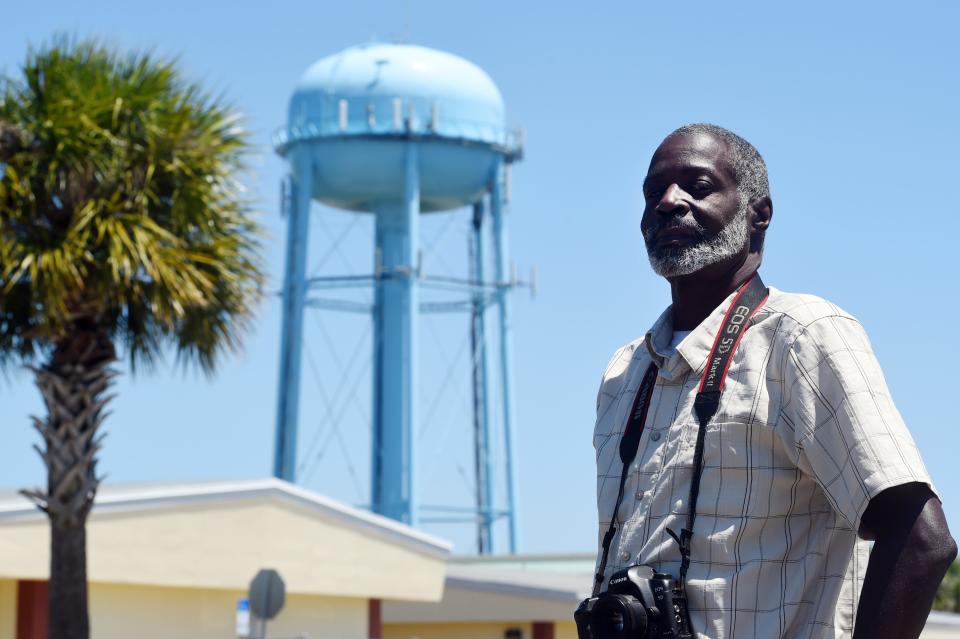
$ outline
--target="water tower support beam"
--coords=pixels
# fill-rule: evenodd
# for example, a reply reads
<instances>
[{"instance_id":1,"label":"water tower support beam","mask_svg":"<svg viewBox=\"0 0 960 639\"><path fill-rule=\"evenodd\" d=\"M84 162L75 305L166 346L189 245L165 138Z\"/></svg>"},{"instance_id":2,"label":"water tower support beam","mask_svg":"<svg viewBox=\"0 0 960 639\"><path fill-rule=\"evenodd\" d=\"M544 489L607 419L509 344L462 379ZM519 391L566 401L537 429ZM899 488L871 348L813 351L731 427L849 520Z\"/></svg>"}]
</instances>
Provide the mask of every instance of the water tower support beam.
<instances>
[{"instance_id":1,"label":"water tower support beam","mask_svg":"<svg viewBox=\"0 0 960 639\"><path fill-rule=\"evenodd\" d=\"M490 450L490 405L489 392L488 341L486 326L487 295L483 288L486 281L486 235L484 231L484 203L482 199L474 204L470 238L470 279L474 285L471 308L471 336L475 455L477 521L477 554L489 554L493 552L493 511L492 468Z\"/></svg>"},{"instance_id":2,"label":"water tower support beam","mask_svg":"<svg viewBox=\"0 0 960 639\"><path fill-rule=\"evenodd\" d=\"M493 175L490 197L493 227L495 276L498 287L496 300L498 308L500 339L500 369L502 417L506 458L507 508L509 528L509 549L511 554L516 554L518 539L516 473L516 455L512 385L512 340L510 320L509 295L513 287L512 276L510 272L505 214L506 195L504 191L505 172L507 168L502 158L498 161Z\"/></svg>"},{"instance_id":3,"label":"water tower support beam","mask_svg":"<svg viewBox=\"0 0 960 639\"><path fill-rule=\"evenodd\" d=\"M372 488L371 502L375 512L413 526L417 525L415 428L417 423L417 318L419 310L418 280L419 276L419 176L416 144L410 143L406 149L404 195L401 201L380 203L376 209L376 261L377 277L374 316L374 368Z\"/></svg>"},{"instance_id":4,"label":"water tower support beam","mask_svg":"<svg viewBox=\"0 0 960 639\"><path fill-rule=\"evenodd\" d=\"M310 207L312 192L312 162L308 149L300 148L291 152L292 177L287 226L287 248L283 292L281 351L274 463L273 476L292 482L295 481L298 416L304 308L306 293L306 280L305 275Z\"/></svg>"}]
</instances>

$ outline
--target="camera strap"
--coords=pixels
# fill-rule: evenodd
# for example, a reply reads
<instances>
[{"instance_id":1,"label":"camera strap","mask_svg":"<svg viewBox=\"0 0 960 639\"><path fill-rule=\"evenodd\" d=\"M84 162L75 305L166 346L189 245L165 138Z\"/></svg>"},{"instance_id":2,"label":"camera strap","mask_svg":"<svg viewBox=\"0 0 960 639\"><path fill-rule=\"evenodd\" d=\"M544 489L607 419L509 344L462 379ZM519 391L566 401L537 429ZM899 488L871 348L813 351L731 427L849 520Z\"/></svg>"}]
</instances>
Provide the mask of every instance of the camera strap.
<instances>
[{"instance_id":1,"label":"camera strap","mask_svg":"<svg viewBox=\"0 0 960 639\"><path fill-rule=\"evenodd\" d=\"M686 577L690 562L690 550L702 469L706 426L717 412L726 377L733 355L741 340L751 318L765 302L769 293L758 274L754 274L737 292L724 317L707 360L694 403L694 410L699 423L694 453L693 476L690 489L686 525L679 536L671 530L666 531L680 544L681 566L678 580L681 589L685 589ZM644 374L633 403L626 427L620 441L619 454L622 464L618 494L611 517L610 525L602 540L602 555L595 578L593 596L600 593L612 541L617 531L617 517L623 498L630 465L636 456L659 368L652 362Z\"/></svg>"},{"instance_id":2,"label":"camera strap","mask_svg":"<svg viewBox=\"0 0 960 639\"><path fill-rule=\"evenodd\" d=\"M625 429L620 441L619 454L622 464L622 469L617 497L611 517L610 525L602 540L602 557L595 577L593 597L599 594L609 556L609 549L617 530L617 515L623 499L626 480L629 473L629 466L636 455L650 401L650 397L654 388L659 369L652 361L644 374L639 387Z\"/></svg>"}]
</instances>

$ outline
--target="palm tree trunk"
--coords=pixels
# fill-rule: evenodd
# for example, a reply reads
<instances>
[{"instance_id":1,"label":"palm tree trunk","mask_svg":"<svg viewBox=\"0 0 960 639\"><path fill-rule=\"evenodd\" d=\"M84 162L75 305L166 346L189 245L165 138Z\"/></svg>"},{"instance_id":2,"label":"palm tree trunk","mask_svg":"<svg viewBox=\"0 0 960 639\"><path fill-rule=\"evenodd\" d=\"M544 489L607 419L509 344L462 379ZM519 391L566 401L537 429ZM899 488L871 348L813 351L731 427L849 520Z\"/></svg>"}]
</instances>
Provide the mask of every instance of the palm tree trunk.
<instances>
[{"instance_id":1,"label":"palm tree trunk","mask_svg":"<svg viewBox=\"0 0 960 639\"><path fill-rule=\"evenodd\" d=\"M51 525L51 563L48 596L48 639L87 639L89 635L88 602L87 594L85 532L84 526L74 527L62 527Z\"/></svg>"},{"instance_id":2,"label":"palm tree trunk","mask_svg":"<svg viewBox=\"0 0 960 639\"><path fill-rule=\"evenodd\" d=\"M58 342L48 365L33 370L47 409L46 421L33 417L34 426L43 437L45 450L35 447L43 459L48 471L48 490L22 491L49 515L51 526L51 563L49 588L48 639L89 639L89 624L86 574L85 525L100 480L96 473L96 457L103 437L96 434L105 417L104 407L113 397L104 395L115 373L109 368L115 357L114 347L108 335L92 322L76 322L70 335Z\"/></svg>"}]
</instances>

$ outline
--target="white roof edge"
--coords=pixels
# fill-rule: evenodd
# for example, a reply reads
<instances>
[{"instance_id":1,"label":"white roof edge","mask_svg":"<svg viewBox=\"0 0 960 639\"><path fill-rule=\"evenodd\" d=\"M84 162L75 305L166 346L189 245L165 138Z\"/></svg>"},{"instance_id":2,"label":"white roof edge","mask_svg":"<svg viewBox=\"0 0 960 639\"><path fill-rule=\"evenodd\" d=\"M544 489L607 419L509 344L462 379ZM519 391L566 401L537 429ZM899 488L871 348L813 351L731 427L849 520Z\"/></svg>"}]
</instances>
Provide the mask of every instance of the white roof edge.
<instances>
[{"instance_id":1,"label":"white roof edge","mask_svg":"<svg viewBox=\"0 0 960 639\"><path fill-rule=\"evenodd\" d=\"M513 562L519 563L556 562L574 560L578 561L587 560L595 561L596 553L589 551L582 552L552 553L539 554L535 553L501 554L479 555L458 554L451 556L450 562L463 565L472 564Z\"/></svg>"},{"instance_id":2,"label":"white roof edge","mask_svg":"<svg viewBox=\"0 0 960 639\"><path fill-rule=\"evenodd\" d=\"M101 514L131 511L226 499L238 499L269 496L277 497L337 519L380 537L386 538L429 555L445 559L449 557L453 546L451 542L417 530L409 526L382 516L350 506L276 478L247 480L147 485L115 494L97 494L93 514ZM28 499L0 503L0 523L45 517Z\"/></svg>"},{"instance_id":3,"label":"white roof edge","mask_svg":"<svg viewBox=\"0 0 960 639\"><path fill-rule=\"evenodd\" d=\"M534 598L565 603L578 602L590 594L587 592L572 588L554 588L524 584L511 583L500 580L486 580L478 578L468 578L452 576L448 574L445 586L477 591Z\"/></svg>"},{"instance_id":4,"label":"white roof edge","mask_svg":"<svg viewBox=\"0 0 960 639\"><path fill-rule=\"evenodd\" d=\"M931 611L927 619L926 628L960 628L960 614L938 611Z\"/></svg>"}]
</instances>

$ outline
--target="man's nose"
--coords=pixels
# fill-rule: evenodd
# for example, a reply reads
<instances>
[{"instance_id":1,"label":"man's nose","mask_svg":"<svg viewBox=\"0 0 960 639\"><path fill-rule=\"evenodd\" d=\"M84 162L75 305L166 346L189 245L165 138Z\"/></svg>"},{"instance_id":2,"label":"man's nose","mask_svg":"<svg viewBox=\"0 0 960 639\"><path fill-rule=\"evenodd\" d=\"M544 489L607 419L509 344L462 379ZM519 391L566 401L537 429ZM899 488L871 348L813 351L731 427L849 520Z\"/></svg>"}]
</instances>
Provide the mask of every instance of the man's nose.
<instances>
[{"instance_id":1,"label":"man's nose","mask_svg":"<svg viewBox=\"0 0 960 639\"><path fill-rule=\"evenodd\" d=\"M689 208L683 197L684 193L676 183L668 186L664 191L655 209L657 213L668 215L681 215L687 212Z\"/></svg>"}]
</instances>

